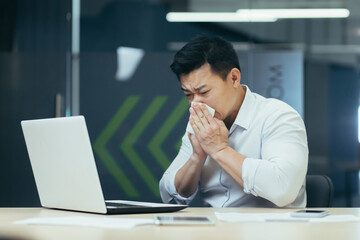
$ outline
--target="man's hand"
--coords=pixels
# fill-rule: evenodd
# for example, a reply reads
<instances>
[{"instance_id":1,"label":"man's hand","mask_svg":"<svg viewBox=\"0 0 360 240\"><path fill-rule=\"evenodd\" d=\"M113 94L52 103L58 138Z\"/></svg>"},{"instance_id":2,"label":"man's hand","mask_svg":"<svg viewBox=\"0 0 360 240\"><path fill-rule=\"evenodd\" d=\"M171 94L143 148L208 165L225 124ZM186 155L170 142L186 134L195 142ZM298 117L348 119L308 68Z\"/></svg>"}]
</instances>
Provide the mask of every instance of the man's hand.
<instances>
[{"instance_id":1,"label":"man's hand","mask_svg":"<svg viewBox=\"0 0 360 240\"><path fill-rule=\"evenodd\" d=\"M197 139L195 135L190 133L188 133L188 136L192 145L193 149L193 153L192 155L196 158L194 159L199 159L200 161L205 162L207 155L202 148Z\"/></svg>"},{"instance_id":2,"label":"man's hand","mask_svg":"<svg viewBox=\"0 0 360 240\"><path fill-rule=\"evenodd\" d=\"M227 147L228 143L228 130L225 125L224 122L216 118L212 117L210 113L204 104L199 104L195 103L190 109L190 117L189 121L195 133L195 136L192 136L193 139L190 138L194 148L194 143L198 143L202 149L206 154L211 156L223 150ZM194 141L195 137L197 141Z\"/></svg>"}]
</instances>

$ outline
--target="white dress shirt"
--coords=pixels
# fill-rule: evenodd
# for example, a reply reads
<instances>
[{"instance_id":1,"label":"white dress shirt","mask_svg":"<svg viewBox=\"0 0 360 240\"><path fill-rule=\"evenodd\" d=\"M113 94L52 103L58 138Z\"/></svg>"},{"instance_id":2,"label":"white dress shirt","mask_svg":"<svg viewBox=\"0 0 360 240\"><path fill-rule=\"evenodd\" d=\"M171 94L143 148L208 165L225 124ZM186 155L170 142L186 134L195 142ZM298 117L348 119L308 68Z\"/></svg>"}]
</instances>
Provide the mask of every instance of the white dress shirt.
<instances>
[{"instance_id":1,"label":"white dress shirt","mask_svg":"<svg viewBox=\"0 0 360 240\"><path fill-rule=\"evenodd\" d=\"M252 92L247 88L244 100L236 118L229 131L228 142L229 146L246 157L242 166L243 188L212 159L208 156L202 169L199 186L192 196L186 198L177 193L174 183L176 173L192 155L192 146L186 132L182 140L182 145L178 154L164 174L160 182L160 191L163 202L168 203L190 204L198 192L205 206L220 207L306 207L305 179L308 162L308 151L306 131L303 121L297 112L284 102L274 99L268 99Z\"/></svg>"}]
</instances>

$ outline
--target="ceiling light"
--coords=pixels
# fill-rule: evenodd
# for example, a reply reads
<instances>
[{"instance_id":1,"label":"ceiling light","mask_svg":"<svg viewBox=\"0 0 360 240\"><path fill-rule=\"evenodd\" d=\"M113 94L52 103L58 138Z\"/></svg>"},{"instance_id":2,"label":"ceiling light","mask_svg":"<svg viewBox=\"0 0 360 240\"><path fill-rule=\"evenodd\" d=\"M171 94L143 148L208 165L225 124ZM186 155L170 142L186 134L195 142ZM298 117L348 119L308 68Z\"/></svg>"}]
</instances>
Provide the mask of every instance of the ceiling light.
<instances>
[{"instance_id":1,"label":"ceiling light","mask_svg":"<svg viewBox=\"0 0 360 240\"><path fill-rule=\"evenodd\" d=\"M172 22L274 22L278 19L272 17L262 16L258 16L254 17L240 14L232 12L169 12L166 16L167 21Z\"/></svg>"},{"instance_id":2,"label":"ceiling light","mask_svg":"<svg viewBox=\"0 0 360 240\"><path fill-rule=\"evenodd\" d=\"M280 19L308 18L347 18L350 14L349 9L339 8L329 8L325 9L240 9L236 12L241 16L250 16L254 18L260 17L264 17Z\"/></svg>"},{"instance_id":3,"label":"ceiling light","mask_svg":"<svg viewBox=\"0 0 360 240\"><path fill-rule=\"evenodd\" d=\"M236 12L169 12L166 16L167 21L172 22L274 22L280 19L288 19L315 18L347 18L350 14L349 10L344 8L330 8L328 9L240 9Z\"/></svg>"}]
</instances>

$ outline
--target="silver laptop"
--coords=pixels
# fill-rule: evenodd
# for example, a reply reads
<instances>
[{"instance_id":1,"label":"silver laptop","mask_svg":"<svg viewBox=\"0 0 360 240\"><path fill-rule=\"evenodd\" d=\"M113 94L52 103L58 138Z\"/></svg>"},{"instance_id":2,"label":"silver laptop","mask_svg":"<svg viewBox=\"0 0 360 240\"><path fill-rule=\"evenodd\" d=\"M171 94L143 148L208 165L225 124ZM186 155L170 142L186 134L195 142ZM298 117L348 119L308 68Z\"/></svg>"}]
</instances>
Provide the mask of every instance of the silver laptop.
<instances>
[{"instance_id":1,"label":"silver laptop","mask_svg":"<svg viewBox=\"0 0 360 240\"><path fill-rule=\"evenodd\" d=\"M92 149L86 125L85 118L81 116L22 121L21 123L30 160L42 207L108 214L147 213L172 212L180 210L187 207L187 205L167 204L117 200L105 201L102 190Z\"/></svg>"}]
</instances>

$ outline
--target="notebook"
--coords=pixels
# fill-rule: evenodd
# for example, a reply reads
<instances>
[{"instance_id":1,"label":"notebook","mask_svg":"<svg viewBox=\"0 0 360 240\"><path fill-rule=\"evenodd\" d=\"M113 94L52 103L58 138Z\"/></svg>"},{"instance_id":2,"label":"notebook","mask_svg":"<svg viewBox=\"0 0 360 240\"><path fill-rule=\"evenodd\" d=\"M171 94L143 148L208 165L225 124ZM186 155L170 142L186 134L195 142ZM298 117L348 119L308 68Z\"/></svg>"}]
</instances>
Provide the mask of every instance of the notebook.
<instances>
[{"instance_id":1,"label":"notebook","mask_svg":"<svg viewBox=\"0 0 360 240\"><path fill-rule=\"evenodd\" d=\"M84 116L74 116L72 117L54 118L22 121L21 124L40 200L42 207L98 213L109 214L148 213L173 212L189 207L185 205L142 202L123 200L105 200L101 186L99 177Z\"/></svg>"}]
</instances>

